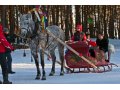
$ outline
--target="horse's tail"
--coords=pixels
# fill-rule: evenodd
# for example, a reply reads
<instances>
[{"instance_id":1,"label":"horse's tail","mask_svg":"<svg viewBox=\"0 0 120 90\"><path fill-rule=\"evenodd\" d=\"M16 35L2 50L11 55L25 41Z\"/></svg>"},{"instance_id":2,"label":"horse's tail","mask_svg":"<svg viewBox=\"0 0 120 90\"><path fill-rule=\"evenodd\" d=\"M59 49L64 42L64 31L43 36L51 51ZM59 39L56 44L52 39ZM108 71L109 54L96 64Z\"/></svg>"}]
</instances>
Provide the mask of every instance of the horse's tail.
<instances>
[{"instance_id":1,"label":"horse's tail","mask_svg":"<svg viewBox=\"0 0 120 90\"><path fill-rule=\"evenodd\" d=\"M59 27L60 31L60 38L64 43L65 41L65 35L64 31L60 28Z\"/></svg>"}]
</instances>

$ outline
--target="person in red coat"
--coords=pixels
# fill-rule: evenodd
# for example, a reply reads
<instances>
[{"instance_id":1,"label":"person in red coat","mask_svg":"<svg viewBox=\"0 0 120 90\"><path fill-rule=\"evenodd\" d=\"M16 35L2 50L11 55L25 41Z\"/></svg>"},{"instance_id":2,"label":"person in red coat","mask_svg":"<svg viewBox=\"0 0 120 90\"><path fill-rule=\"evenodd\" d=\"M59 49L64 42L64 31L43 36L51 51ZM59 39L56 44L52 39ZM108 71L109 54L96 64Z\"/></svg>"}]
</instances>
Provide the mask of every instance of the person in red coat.
<instances>
[{"instance_id":1,"label":"person in red coat","mask_svg":"<svg viewBox=\"0 0 120 90\"><path fill-rule=\"evenodd\" d=\"M93 47L97 46L96 42L91 40L90 35L90 33L88 32L86 32L86 40L89 46L89 47Z\"/></svg>"},{"instance_id":2,"label":"person in red coat","mask_svg":"<svg viewBox=\"0 0 120 90\"><path fill-rule=\"evenodd\" d=\"M7 50L11 51L15 50L14 49L11 44L7 41L3 33L3 28L1 24L0 25L0 63L2 70L3 80L3 84L11 84L13 83L9 81L8 78L8 68L6 59L6 55L5 54ZM2 83L2 82L1 81L1 83Z\"/></svg>"},{"instance_id":3,"label":"person in red coat","mask_svg":"<svg viewBox=\"0 0 120 90\"><path fill-rule=\"evenodd\" d=\"M6 51L6 55L8 67L8 73L10 74L14 74L15 73L12 69L12 60L11 51L7 52ZM14 42L15 36L10 34L9 30L7 29L9 28L4 28L3 33L4 31L4 35L7 41L12 45L12 42Z\"/></svg>"}]
</instances>

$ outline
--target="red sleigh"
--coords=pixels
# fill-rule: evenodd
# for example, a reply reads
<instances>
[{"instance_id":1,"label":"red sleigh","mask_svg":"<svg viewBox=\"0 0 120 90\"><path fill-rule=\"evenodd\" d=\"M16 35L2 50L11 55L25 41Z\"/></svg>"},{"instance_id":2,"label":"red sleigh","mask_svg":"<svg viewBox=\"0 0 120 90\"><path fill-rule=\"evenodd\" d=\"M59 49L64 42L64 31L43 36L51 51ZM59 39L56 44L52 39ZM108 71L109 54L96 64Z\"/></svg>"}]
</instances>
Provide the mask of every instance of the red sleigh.
<instances>
[{"instance_id":1,"label":"red sleigh","mask_svg":"<svg viewBox=\"0 0 120 90\"><path fill-rule=\"evenodd\" d=\"M94 50L93 48L95 55L95 57L91 56L89 51L89 47L85 42L79 41L81 42L77 42L67 43L67 45L68 45L78 52L81 56L82 55L91 62L95 65L101 70L96 72L103 72L110 71L112 70L112 67L113 65L116 66L118 65L108 62L105 61L105 57L104 52L94 47L93 46ZM66 63L69 69L68 70L68 71L75 72L95 72L97 71L89 64L73 53L72 51L68 50L67 51L65 55Z\"/></svg>"}]
</instances>

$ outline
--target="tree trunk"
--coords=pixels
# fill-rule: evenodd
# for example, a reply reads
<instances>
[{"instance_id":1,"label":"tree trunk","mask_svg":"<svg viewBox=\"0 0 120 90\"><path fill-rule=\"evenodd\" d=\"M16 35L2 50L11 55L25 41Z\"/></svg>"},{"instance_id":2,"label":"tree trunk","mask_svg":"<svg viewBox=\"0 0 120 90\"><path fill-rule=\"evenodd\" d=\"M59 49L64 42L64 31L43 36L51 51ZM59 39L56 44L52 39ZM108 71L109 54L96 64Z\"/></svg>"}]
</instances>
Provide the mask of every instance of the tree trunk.
<instances>
[{"instance_id":1,"label":"tree trunk","mask_svg":"<svg viewBox=\"0 0 120 90\"><path fill-rule=\"evenodd\" d=\"M67 5L66 8L65 21L65 40L68 41L69 39L69 29L70 31L69 24L69 7L71 7Z\"/></svg>"},{"instance_id":2,"label":"tree trunk","mask_svg":"<svg viewBox=\"0 0 120 90\"><path fill-rule=\"evenodd\" d=\"M6 5L3 5L2 8L1 20L3 28L7 27L6 26L5 24L6 18L5 19L6 13Z\"/></svg>"},{"instance_id":3,"label":"tree trunk","mask_svg":"<svg viewBox=\"0 0 120 90\"><path fill-rule=\"evenodd\" d=\"M10 25L10 34L14 34L15 27L15 23L14 10L14 6L9 6L10 12L9 13Z\"/></svg>"},{"instance_id":4,"label":"tree trunk","mask_svg":"<svg viewBox=\"0 0 120 90\"><path fill-rule=\"evenodd\" d=\"M58 27L59 23L59 6L55 6L56 8L56 24Z\"/></svg>"},{"instance_id":5,"label":"tree trunk","mask_svg":"<svg viewBox=\"0 0 120 90\"><path fill-rule=\"evenodd\" d=\"M114 9L111 5L110 13L110 17L109 26L109 32L110 38L114 38Z\"/></svg>"},{"instance_id":6,"label":"tree trunk","mask_svg":"<svg viewBox=\"0 0 120 90\"><path fill-rule=\"evenodd\" d=\"M84 15L83 13L84 20L83 25L83 32L87 31L88 27L87 26L87 6L84 6L83 11Z\"/></svg>"},{"instance_id":7,"label":"tree trunk","mask_svg":"<svg viewBox=\"0 0 120 90\"><path fill-rule=\"evenodd\" d=\"M103 6L104 15L103 19L104 27L104 35L107 36L108 36L107 31L106 22L107 24L106 19L106 6Z\"/></svg>"},{"instance_id":8,"label":"tree trunk","mask_svg":"<svg viewBox=\"0 0 120 90\"><path fill-rule=\"evenodd\" d=\"M76 26L78 24L81 24L81 20L80 13L80 7L81 6L77 5L75 7L76 19L75 18L76 22Z\"/></svg>"},{"instance_id":9,"label":"tree trunk","mask_svg":"<svg viewBox=\"0 0 120 90\"><path fill-rule=\"evenodd\" d=\"M70 19L69 24L70 35L72 38L73 34L72 30L73 28L72 29L73 24L72 13L72 6L68 7L70 8L70 12L69 17L70 17L69 21Z\"/></svg>"},{"instance_id":10,"label":"tree trunk","mask_svg":"<svg viewBox=\"0 0 120 90\"><path fill-rule=\"evenodd\" d=\"M55 26L56 22L55 11L55 6L53 4L52 9L52 24L54 24Z\"/></svg>"},{"instance_id":11,"label":"tree trunk","mask_svg":"<svg viewBox=\"0 0 120 90\"><path fill-rule=\"evenodd\" d=\"M119 22L118 33L118 37L120 40L120 20Z\"/></svg>"}]
</instances>

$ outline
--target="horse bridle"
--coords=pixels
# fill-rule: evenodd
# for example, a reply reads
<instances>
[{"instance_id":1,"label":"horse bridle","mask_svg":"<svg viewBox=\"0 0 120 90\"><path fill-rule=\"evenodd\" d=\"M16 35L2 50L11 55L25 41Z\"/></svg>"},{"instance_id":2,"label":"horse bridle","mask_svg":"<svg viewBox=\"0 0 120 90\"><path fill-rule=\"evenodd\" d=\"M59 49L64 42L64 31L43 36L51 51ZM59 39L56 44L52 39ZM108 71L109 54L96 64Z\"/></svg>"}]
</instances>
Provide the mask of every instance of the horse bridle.
<instances>
[{"instance_id":1,"label":"horse bridle","mask_svg":"<svg viewBox=\"0 0 120 90\"><path fill-rule=\"evenodd\" d=\"M28 32L30 32L30 28L28 27L30 27L29 23L27 28L23 28L22 26L21 30L24 29Z\"/></svg>"}]
</instances>

